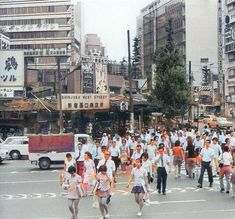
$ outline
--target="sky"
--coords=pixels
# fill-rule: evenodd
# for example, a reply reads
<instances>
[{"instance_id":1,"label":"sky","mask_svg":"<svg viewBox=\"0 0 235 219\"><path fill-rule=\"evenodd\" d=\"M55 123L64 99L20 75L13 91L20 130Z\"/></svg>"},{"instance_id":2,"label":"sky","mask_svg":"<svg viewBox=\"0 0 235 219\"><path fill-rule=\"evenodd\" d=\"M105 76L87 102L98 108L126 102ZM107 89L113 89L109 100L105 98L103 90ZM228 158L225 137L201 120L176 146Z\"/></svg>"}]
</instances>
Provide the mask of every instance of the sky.
<instances>
[{"instance_id":1,"label":"sky","mask_svg":"<svg viewBox=\"0 0 235 219\"><path fill-rule=\"evenodd\" d=\"M127 30L130 30L131 45L133 45L133 40L136 35L136 17L140 14L140 10L146 6L154 0L82 0L84 14L83 15L84 23L83 21L84 26L83 30L85 34L92 33L96 33L101 39L102 44L106 47L106 52L108 56L111 60L121 61L123 57L127 57L128 52L127 49Z\"/></svg>"}]
</instances>

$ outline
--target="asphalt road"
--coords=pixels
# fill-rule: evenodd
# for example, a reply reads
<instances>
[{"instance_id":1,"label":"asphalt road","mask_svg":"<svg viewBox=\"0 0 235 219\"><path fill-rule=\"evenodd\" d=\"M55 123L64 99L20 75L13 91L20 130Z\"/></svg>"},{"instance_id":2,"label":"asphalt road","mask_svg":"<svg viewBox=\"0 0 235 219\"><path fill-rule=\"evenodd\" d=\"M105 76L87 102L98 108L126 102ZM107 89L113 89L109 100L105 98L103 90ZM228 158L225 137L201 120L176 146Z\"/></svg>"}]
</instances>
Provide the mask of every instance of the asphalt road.
<instances>
[{"instance_id":1,"label":"asphalt road","mask_svg":"<svg viewBox=\"0 0 235 219\"><path fill-rule=\"evenodd\" d=\"M0 219L66 219L71 217L67 205L67 199L62 194L59 184L59 174L61 170L59 168L46 171L42 171L25 160L15 161L9 160L0 165ZM215 178L214 188L207 187L208 183L205 178L204 189L196 189L197 184L196 180L190 179L183 176L179 179L175 179L171 173L168 179L168 188L166 196L153 194L150 195L151 206L144 206L142 218L147 219L154 219L158 218L167 219L189 219L198 218L202 219L223 218L234 218L235 210L235 199L229 194L220 193L219 190L218 178ZM138 210L137 206L134 201L134 197L126 187L128 176L119 174L117 178L118 182L110 206L110 218L115 219L119 218L126 219L133 219L138 217L136 215ZM79 205L79 219L87 219L100 218L100 214L98 209L92 207L92 197L87 197L82 199ZM155 182L150 187L155 188Z\"/></svg>"}]
</instances>

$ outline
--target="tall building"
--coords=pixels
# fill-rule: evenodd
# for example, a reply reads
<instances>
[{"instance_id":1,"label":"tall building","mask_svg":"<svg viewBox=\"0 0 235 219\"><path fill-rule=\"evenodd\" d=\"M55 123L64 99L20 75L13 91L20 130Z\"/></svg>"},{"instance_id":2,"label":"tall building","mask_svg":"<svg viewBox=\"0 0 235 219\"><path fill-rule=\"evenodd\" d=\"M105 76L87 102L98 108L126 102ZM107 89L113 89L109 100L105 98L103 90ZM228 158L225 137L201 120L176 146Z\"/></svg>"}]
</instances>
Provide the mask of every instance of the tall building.
<instances>
[{"instance_id":1,"label":"tall building","mask_svg":"<svg viewBox=\"0 0 235 219\"><path fill-rule=\"evenodd\" d=\"M102 45L100 37L96 34L86 34L85 39L85 54L87 55L91 55L104 56L106 55L105 52L105 47Z\"/></svg>"},{"instance_id":2,"label":"tall building","mask_svg":"<svg viewBox=\"0 0 235 219\"><path fill-rule=\"evenodd\" d=\"M81 4L79 1L67 0L0 0L0 29L9 35L11 43L10 49L23 50L28 70L26 72L26 77L27 83L34 84L40 83L45 85L55 83L55 72L57 68L57 58L59 57L61 65L61 71L62 75L67 74L73 66L77 65L80 58L81 26L81 12L80 8Z\"/></svg>"},{"instance_id":3,"label":"tall building","mask_svg":"<svg viewBox=\"0 0 235 219\"><path fill-rule=\"evenodd\" d=\"M149 74L152 75L154 67L152 57L157 48L165 45L166 41L166 33L165 29L169 21L172 20L173 37L175 42L184 58L184 62L187 74L189 74L189 60L192 64L191 69L194 79L194 85L197 86L201 84L202 76L202 67L206 65L211 66L213 65L213 73L218 74L218 30L217 21L218 3L214 0L168 0L156 0L141 10L141 15L143 18L143 31L142 35L143 41L143 62L145 74Z\"/></svg>"},{"instance_id":4,"label":"tall building","mask_svg":"<svg viewBox=\"0 0 235 219\"><path fill-rule=\"evenodd\" d=\"M229 111L231 110L235 111L235 0L229 0L225 1L221 1L221 24L222 40L223 44L222 48L224 48L223 53L224 56L222 77L219 78L223 86L221 86L223 90L221 90L222 100L223 98L226 103L227 115L229 115Z\"/></svg>"}]
</instances>

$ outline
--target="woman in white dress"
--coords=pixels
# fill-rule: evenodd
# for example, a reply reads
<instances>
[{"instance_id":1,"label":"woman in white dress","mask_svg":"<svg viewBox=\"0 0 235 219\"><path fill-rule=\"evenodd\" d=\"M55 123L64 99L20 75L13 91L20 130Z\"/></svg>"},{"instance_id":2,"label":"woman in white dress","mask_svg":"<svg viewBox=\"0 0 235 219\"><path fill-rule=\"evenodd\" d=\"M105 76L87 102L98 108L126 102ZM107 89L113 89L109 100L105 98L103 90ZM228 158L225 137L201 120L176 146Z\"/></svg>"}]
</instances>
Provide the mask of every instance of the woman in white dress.
<instances>
[{"instance_id":1,"label":"woman in white dress","mask_svg":"<svg viewBox=\"0 0 235 219\"><path fill-rule=\"evenodd\" d=\"M92 156L90 152L85 152L84 159L84 166L83 181L84 187L87 195L92 195L92 191L94 186L95 186L96 180L96 173L95 164L93 160L92 161Z\"/></svg>"}]
</instances>

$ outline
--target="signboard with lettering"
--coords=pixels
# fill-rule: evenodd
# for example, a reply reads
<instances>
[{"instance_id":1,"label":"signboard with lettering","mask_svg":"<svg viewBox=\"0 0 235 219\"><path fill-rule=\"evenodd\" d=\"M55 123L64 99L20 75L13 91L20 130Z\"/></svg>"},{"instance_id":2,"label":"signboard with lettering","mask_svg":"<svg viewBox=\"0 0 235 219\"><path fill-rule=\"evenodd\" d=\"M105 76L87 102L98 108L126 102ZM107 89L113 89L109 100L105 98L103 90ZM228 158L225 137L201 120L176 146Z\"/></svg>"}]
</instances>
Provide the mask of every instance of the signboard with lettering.
<instances>
[{"instance_id":1,"label":"signboard with lettering","mask_svg":"<svg viewBox=\"0 0 235 219\"><path fill-rule=\"evenodd\" d=\"M25 92L23 87L0 87L0 99L5 98L17 98L17 97L21 98L25 96Z\"/></svg>"},{"instance_id":2,"label":"signboard with lettering","mask_svg":"<svg viewBox=\"0 0 235 219\"><path fill-rule=\"evenodd\" d=\"M109 104L109 94L62 94L62 110L76 111L87 110L104 110L109 109L110 105ZM59 105L58 108L59 110Z\"/></svg>"},{"instance_id":3,"label":"signboard with lettering","mask_svg":"<svg viewBox=\"0 0 235 219\"><path fill-rule=\"evenodd\" d=\"M3 50L1 51L0 52L0 87L14 87L18 86L23 87L24 85L24 55L23 51L17 51L13 50L9 51L10 50Z\"/></svg>"}]
</instances>

